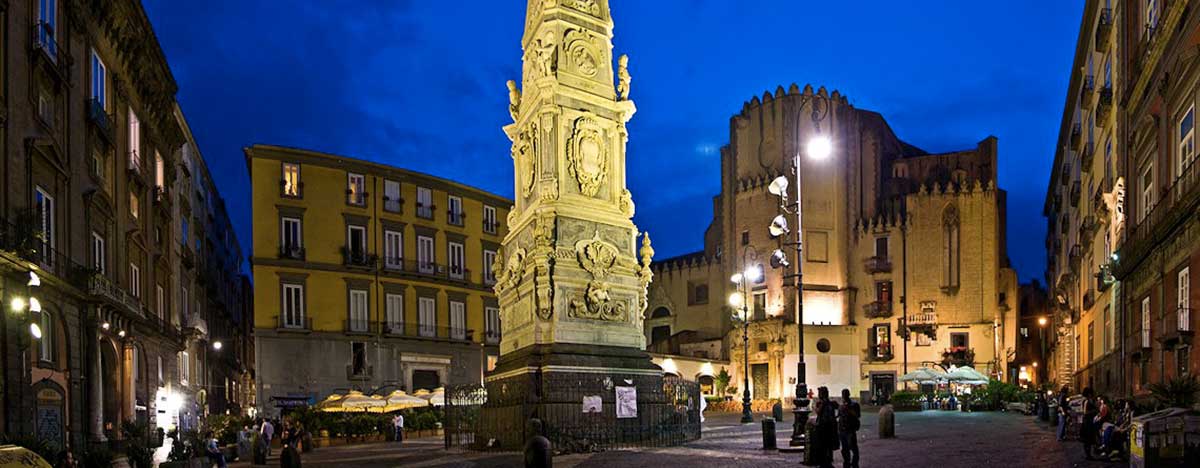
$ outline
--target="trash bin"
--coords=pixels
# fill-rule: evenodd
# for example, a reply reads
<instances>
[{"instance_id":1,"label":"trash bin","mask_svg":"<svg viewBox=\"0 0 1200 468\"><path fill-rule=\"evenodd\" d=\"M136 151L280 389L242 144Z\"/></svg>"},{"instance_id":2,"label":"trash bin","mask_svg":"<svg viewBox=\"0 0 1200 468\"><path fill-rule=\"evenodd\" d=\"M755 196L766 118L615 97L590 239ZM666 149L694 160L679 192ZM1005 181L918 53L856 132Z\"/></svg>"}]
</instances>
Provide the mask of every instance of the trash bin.
<instances>
[{"instance_id":1,"label":"trash bin","mask_svg":"<svg viewBox=\"0 0 1200 468\"><path fill-rule=\"evenodd\" d=\"M1135 417L1130 430L1130 467L1141 468L1167 466L1200 466L1200 412L1183 408L1169 408L1157 412Z\"/></svg>"}]
</instances>

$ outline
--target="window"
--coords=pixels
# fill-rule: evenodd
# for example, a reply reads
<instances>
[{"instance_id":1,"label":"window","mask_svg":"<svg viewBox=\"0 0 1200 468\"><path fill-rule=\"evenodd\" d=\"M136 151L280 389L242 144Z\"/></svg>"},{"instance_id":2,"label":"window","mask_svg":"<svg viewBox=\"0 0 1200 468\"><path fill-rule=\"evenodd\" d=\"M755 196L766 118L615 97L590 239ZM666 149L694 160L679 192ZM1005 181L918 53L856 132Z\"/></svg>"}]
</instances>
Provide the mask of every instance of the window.
<instances>
[{"instance_id":1,"label":"window","mask_svg":"<svg viewBox=\"0 0 1200 468\"><path fill-rule=\"evenodd\" d=\"M365 198L366 194L365 187L365 178L362 174L349 173L348 176L347 197L348 195L347 203L360 206L365 205Z\"/></svg>"},{"instance_id":2,"label":"window","mask_svg":"<svg viewBox=\"0 0 1200 468\"><path fill-rule=\"evenodd\" d=\"M96 232L92 232L92 265L94 270L98 273L102 275L106 272L106 257L105 240L103 236Z\"/></svg>"},{"instance_id":3,"label":"window","mask_svg":"<svg viewBox=\"0 0 1200 468\"><path fill-rule=\"evenodd\" d=\"M1096 347L1095 344L1095 339L1094 322L1089 322L1087 329L1087 335L1086 337L1088 350L1087 351L1087 363L1093 362L1095 357L1094 352Z\"/></svg>"},{"instance_id":4,"label":"window","mask_svg":"<svg viewBox=\"0 0 1200 468\"><path fill-rule=\"evenodd\" d=\"M1195 149L1194 106L1191 106L1179 121L1178 150L1176 165L1176 178L1181 177L1186 169L1191 165L1195 158Z\"/></svg>"},{"instance_id":5,"label":"window","mask_svg":"<svg viewBox=\"0 0 1200 468\"><path fill-rule=\"evenodd\" d=\"M1106 58L1104 66L1104 78L1103 85L1105 89L1112 89L1112 68L1113 58L1111 52Z\"/></svg>"},{"instance_id":6,"label":"window","mask_svg":"<svg viewBox=\"0 0 1200 468\"><path fill-rule=\"evenodd\" d=\"M37 115L41 122L47 125L54 125L55 103L54 96L48 91L44 89L39 89L37 99Z\"/></svg>"},{"instance_id":7,"label":"window","mask_svg":"<svg viewBox=\"0 0 1200 468\"><path fill-rule=\"evenodd\" d=\"M1190 345L1184 345L1176 349L1177 376L1185 376L1189 375Z\"/></svg>"},{"instance_id":8,"label":"window","mask_svg":"<svg viewBox=\"0 0 1200 468\"><path fill-rule=\"evenodd\" d=\"M384 234L384 262L385 268L395 270L401 270L403 267L403 237L401 232L390 230L386 230Z\"/></svg>"},{"instance_id":9,"label":"window","mask_svg":"<svg viewBox=\"0 0 1200 468\"><path fill-rule=\"evenodd\" d=\"M460 197L450 195L448 199L449 208L448 213L448 223L455 225L462 226L465 216L463 211L462 200Z\"/></svg>"},{"instance_id":10,"label":"window","mask_svg":"<svg viewBox=\"0 0 1200 468\"><path fill-rule=\"evenodd\" d=\"M165 296L163 286L156 284L155 287L155 301L156 313L157 317L161 320L165 317Z\"/></svg>"},{"instance_id":11,"label":"window","mask_svg":"<svg viewBox=\"0 0 1200 468\"><path fill-rule=\"evenodd\" d=\"M43 310L39 315L39 325L42 331L42 336L38 344L38 352L39 360L45 362L50 363L54 363L54 346L55 330L53 317L51 312Z\"/></svg>"},{"instance_id":12,"label":"window","mask_svg":"<svg viewBox=\"0 0 1200 468\"><path fill-rule=\"evenodd\" d=\"M156 356L157 372L156 371L157 379L157 386L162 386L163 380L163 360L161 355Z\"/></svg>"},{"instance_id":13,"label":"window","mask_svg":"<svg viewBox=\"0 0 1200 468\"><path fill-rule=\"evenodd\" d=\"M307 326L305 314L304 297L304 286L297 284L283 284L282 288L283 298L283 320L282 324L284 328L294 328L301 329Z\"/></svg>"},{"instance_id":14,"label":"window","mask_svg":"<svg viewBox=\"0 0 1200 468\"><path fill-rule=\"evenodd\" d=\"M485 307L485 336L488 343L495 343L499 341L501 334L499 309L495 307Z\"/></svg>"},{"instance_id":15,"label":"window","mask_svg":"<svg viewBox=\"0 0 1200 468\"><path fill-rule=\"evenodd\" d=\"M466 339L466 311L464 302L453 301L449 301L450 313L450 318L451 338L461 340Z\"/></svg>"},{"instance_id":16,"label":"window","mask_svg":"<svg viewBox=\"0 0 1200 468\"><path fill-rule=\"evenodd\" d=\"M136 193L130 190L129 204L131 216L135 219L139 219L139 199Z\"/></svg>"},{"instance_id":17,"label":"window","mask_svg":"<svg viewBox=\"0 0 1200 468\"><path fill-rule=\"evenodd\" d=\"M131 107L128 112L128 127L129 169L140 174L141 168L141 129L140 122L134 110Z\"/></svg>"},{"instance_id":18,"label":"window","mask_svg":"<svg viewBox=\"0 0 1200 468\"><path fill-rule=\"evenodd\" d=\"M1028 327L1020 327L1019 330L1020 335L1024 338L1028 338Z\"/></svg>"},{"instance_id":19,"label":"window","mask_svg":"<svg viewBox=\"0 0 1200 468\"><path fill-rule=\"evenodd\" d=\"M107 73L106 66L97 53L93 50L91 56L91 98L94 106L99 108L102 112L107 109L106 79Z\"/></svg>"},{"instance_id":20,"label":"window","mask_svg":"<svg viewBox=\"0 0 1200 468\"><path fill-rule=\"evenodd\" d=\"M349 291L349 321L347 330L354 332L364 332L368 331L368 319L369 315L367 301L368 293L364 290L352 290Z\"/></svg>"},{"instance_id":21,"label":"window","mask_svg":"<svg viewBox=\"0 0 1200 468\"><path fill-rule=\"evenodd\" d=\"M135 263L130 263L129 267L130 281L129 287L132 295L137 298L141 298L141 280L140 269Z\"/></svg>"},{"instance_id":22,"label":"window","mask_svg":"<svg viewBox=\"0 0 1200 468\"><path fill-rule=\"evenodd\" d=\"M418 269L420 273L431 274L435 272L435 260L433 238L425 236L417 236L418 260Z\"/></svg>"},{"instance_id":23,"label":"window","mask_svg":"<svg viewBox=\"0 0 1200 468\"><path fill-rule=\"evenodd\" d=\"M48 55L52 61L57 61L56 24L56 6L57 0L38 0L39 7L38 12L37 38L38 44Z\"/></svg>"},{"instance_id":24,"label":"window","mask_svg":"<svg viewBox=\"0 0 1200 468\"><path fill-rule=\"evenodd\" d=\"M165 187L165 163L161 155L158 151L155 151L155 187L161 190Z\"/></svg>"},{"instance_id":25,"label":"window","mask_svg":"<svg viewBox=\"0 0 1200 468\"><path fill-rule=\"evenodd\" d=\"M1190 276L1189 267L1184 267L1177 273L1177 325L1179 331L1190 331Z\"/></svg>"},{"instance_id":26,"label":"window","mask_svg":"<svg viewBox=\"0 0 1200 468\"><path fill-rule=\"evenodd\" d=\"M483 209L483 228L484 232L494 234L497 232L498 224L496 220L496 211L495 207L485 205Z\"/></svg>"},{"instance_id":27,"label":"window","mask_svg":"<svg viewBox=\"0 0 1200 468\"><path fill-rule=\"evenodd\" d=\"M427 297L421 297L418 301L418 315L419 335L426 337L436 337L436 314L435 299Z\"/></svg>"},{"instance_id":28,"label":"window","mask_svg":"<svg viewBox=\"0 0 1200 468\"><path fill-rule=\"evenodd\" d=\"M878 237L875 241L875 257L886 258L889 256L888 249L888 237Z\"/></svg>"},{"instance_id":29,"label":"window","mask_svg":"<svg viewBox=\"0 0 1200 468\"><path fill-rule=\"evenodd\" d=\"M951 347L954 348L969 349L969 333L950 333L951 343Z\"/></svg>"},{"instance_id":30,"label":"window","mask_svg":"<svg viewBox=\"0 0 1200 468\"><path fill-rule=\"evenodd\" d=\"M880 281L875 283L876 299L878 302L889 305L892 303L892 281Z\"/></svg>"},{"instance_id":31,"label":"window","mask_svg":"<svg viewBox=\"0 0 1200 468\"><path fill-rule=\"evenodd\" d=\"M1149 213L1153 206L1153 183L1152 164L1148 164L1144 169L1140 177L1141 195L1138 217L1138 222L1141 223Z\"/></svg>"},{"instance_id":32,"label":"window","mask_svg":"<svg viewBox=\"0 0 1200 468\"><path fill-rule=\"evenodd\" d=\"M347 230L347 252L350 257L349 261L357 263L365 261L366 249L366 230L364 226L350 225Z\"/></svg>"},{"instance_id":33,"label":"window","mask_svg":"<svg viewBox=\"0 0 1200 468\"><path fill-rule=\"evenodd\" d=\"M184 351L179 353L178 358L179 378L181 386L182 385L187 387L190 375L190 357L188 352Z\"/></svg>"},{"instance_id":34,"label":"window","mask_svg":"<svg viewBox=\"0 0 1200 468\"><path fill-rule=\"evenodd\" d=\"M55 243L56 234L55 205L54 198L47 193L44 188L37 186L35 194L35 212L38 231L35 235L41 255L42 263L48 266L53 266L53 257L52 253Z\"/></svg>"},{"instance_id":35,"label":"window","mask_svg":"<svg viewBox=\"0 0 1200 468\"><path fill-rule=\"evenodd\" d=\"M432 219L434 207L432 201L432 193L430 189L422 187L417 187L417 216L428 219Z\"/></svg>"},{"instance_id":36,"label":"window","mask_svg":"<svg viewBox=\"0 0 1200 468\"><path fill-rule=\"evenodd\" d=\"M367 360L366 343L362 342L351 342L351 362L351 375L356 376L363 376L368 375Z\"/></svg>"},{"instance_id":37,"label":"window","mask_svg":"<svg viewBox=\"0 0 1200 468\"><path fill-rule=\"evenodd\" d=\"M953 205L946 208L943 217L943 289L955 289L959 284L959 253L960 249L959 228L959 219L957 210Z\"/></svg>"},{"instance_id":38,"label":"window","mask_svg":"<svg viewBox=\"0 0 1200 468\"><path fill-rule=\"evenodd\" d=\"M464 266L465 262L464 255L464 249L463 244L455 242L448 242L449 268L449 277L456 279L463 279L465 275L465 270Z\"/></svg>"},{"instance_id":39,"label":"window","mask_svg":"<svg viewBox=\"0 0 1200 468\"><path fill-rule=\"evenodd\" d=\"M181 235L180 237L182 246L186 249L190 247L189 241L190 237L189 223L187 218L181 218Z\"/></svg>"},{"instance_id":40,"label":"window","mask_svg":"<svg viewBox=\"0 0 1200 468\"><path fill-rule=\"evenodd\" d=\"M892 356L891 343L890 324L877 324L872 327L871 331L870 342L872 357L877 358L886 358Z\"/></svg>"},{"instance_id":41,"label":"window","mask_svg":"<svg viewBox=\"0 0 1200 468\"><path fill-rule=\"evenodd\" d=\"M299 164L284 162L282 165L282 178L281 183L283 190L283 195L291 197L299 197L301 193L300 190L300 168Z\"/></svg>"},{"instance_id":42,"label":"window","mask_svg":"<svg viewBox=\"0 0 1200 468\"><path fill-rule=\"evenodd\" d=\"M1106 190L1112 186L1112 164L1113 140L1111 137L1106 139L1104 153L1104 179L1102 183L1102 188Z\"/></svg>"},{"instance_id":43,"label":"window","mask_svg":"<svg viewBox=\"0 0 1200 468\"><path fill-rule=\"evenodd\" d=\"M403 313L403 296L400 294L390 294L385 294L385 308L387 332L394 334L403 334L403 324L404 320Z\"/></svg>"},{"instance_id":44,"label":"window","mask_svg":"<svg viewBox=\"0 0 1200 468\"><path fill-rule=\"evenodd\" d=\"M707 304L709 300L709 289L707 284L689 284L690 292L689 305L698 305Z\"/></svg>"},{"instance_id":45,"label":"window","mask_svg":"<svg viewBox=\"0 0 1200 468\"><path fill-rule=\"evenodd\" d=\"M753 316L753 320L764 320L766 317L766 307L767 291L765 289L752 292Z\"/></svg>"},{"instance_id":46,"label":"window","mask_svg":"<svg viewBox=\"0 0 1200 468\"><path fill-rule=\"evenodd\" d=\"M1102 352L1106 352L1112 348L1112 316L1111 305L1106 305L1106 306L1103 312L1103 327L1102 331L1103 337L1103 343Z\"/></svg>"},{"instance_id":47,"label":"window","mask_svg":"<svg viewBox=\"0 0 1200 468\"><path fill-rule=\"evenodd\" d=\"M744 245L749 245L750 241L750 235L749 231L743 231L741 235L741 245L746 246Z\"/></svg>"},{"instance_id":48,"label":"window","mask_svg":"<svg viewBox=\"0 0 1200 468\"><path fill-rule=\"evenodd\" d=\"M302 252L303 244L301 227L302 225L300 218L288 217L283 217L281 220L281 252L283 257L297 259L302 258Z\"/></svg>"},{"instance_id":49,"label":"window","mask_svg":"<svg viewBox=\"0 0 1200 468\"><path fill-rule=\"evenodd\" d=\"M384 210L390 212L397 213L401 211L401 206L400 183L397 181L389 180L385 180Z\"/></svg>"},{"instance_id":50,"label":"window","mask_svg":"<svg viewBox=\"0 0 1200 468\"><path fill-rule=\"evenodd\" d=\"M1150 348L1150 330L1151 326L1150 309L1150 297L1146 297L1142 299L1141 306L1141 336L1142 348Z\"/></svg>"},{"instance_id":51,"label":"window","mask_svg":"<svg viewBox=\"0 0 1200 468\"><path fill-rule=\"evenodd\" d=\"M495 271L492 269L497 255L496 251L490 250L483 250L483 277L484 283L490 285L496 283Z\"/></svg>"}]
</instances>

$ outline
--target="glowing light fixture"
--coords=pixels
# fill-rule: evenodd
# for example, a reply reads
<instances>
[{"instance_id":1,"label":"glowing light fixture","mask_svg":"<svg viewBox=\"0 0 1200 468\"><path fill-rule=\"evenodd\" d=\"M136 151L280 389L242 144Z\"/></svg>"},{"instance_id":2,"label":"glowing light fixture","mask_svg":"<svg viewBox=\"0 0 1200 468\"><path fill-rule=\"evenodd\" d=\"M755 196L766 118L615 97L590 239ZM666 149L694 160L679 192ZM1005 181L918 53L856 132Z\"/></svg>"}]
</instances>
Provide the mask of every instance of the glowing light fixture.
<instances>
[{"instance_id":1,"label":"glowing light fixture","mask_svg":"<svg viewBox=\"0 0 1200 468\"><path fill-rule=\"evenodd\" d=\"M223 344L222 342L218 340L219 341L214 341L212 344L213 349L217 351L219 351L223 348Z\"/></svg>"},{"instance_id":2,"label":"glowing light fixture","mask_svg":"<svg viewBox=\"0 0 1200 468\"><path fill-rule=\"evenodd\" d=\"M743 294L739 292L735 292L730 294L728 301L730 306L734 308L741 308L744 304L745 299Z\"/></svg>"},{"instance_id":3,"label":"glowing light fixture","mask_svg":"<svg viewBox=\"0 0 1200 468\"><path fill-rule=\"evenodd\" d=\"M756 265L747 268L743 274L746 280L750 282L757 282L761 280L763 275L762 269L760 265Z\"/></svg>"},{"instance_id":4,"label":"glowing light fixture","mask_svg":"<svg viewBox=\"0 0 1200 468\"><path fill-rule=\"evenodd\" d=\"M1043 316L1038 318L1038 322L1039 326L1045 326L1047 323L1047 318Z\"/></svg>"},{"instance_id":5,"label":"glowing light fixture","mask_svg":"<svg viewBox=\"0 0 1200 468\"><path fill-rule=\"evenodd\" d=\"M29 279L26 286L35 287L41 286L41 281L39 276L33 271L29 271Z\"/></svg>"},{"instance_id":6,"label":"glowing light fixture","mask_svg":"<svg viewBox=\"0 0 1200 468\"><path fill-rule=\"evenodd\" d=\"M828 158L832 152L832 143L829 138L822 135L819 135L810 140L807 146L807 150L809 157L820 160Z\"/></svg>"},{"instance_id":7,"label":"glowing light fixture","mask_svg":"<svg viewBox=\"0 0 1200 468\"><path fill-rule=\"evenodd\" d=\"M782 197L786 199L787 195L786 191L789 184L788 180L786 176L781 176L774 179L768 187L768 190L771 194Z\"/></svg>"},{"instance_id":8,"label":"glowing light fixture","mask_svg":"<svg viewBox=\"0 0 1200 468\"><path fill-rule=\"evenodd\" d=\"M106 321L101 324L101 328L104 330L109 330L111 326L109 322Z\"/></svg>"},{"instance_id":9,"label":"glowing light fixture","mask_svg":"<svg viewBox=\"0 0 1200 468\"><path fill-rule=\"evenodd\" d=\"M35 322L31 322L29 326L30 332L34 339L41 339L43 335L40 326Z\"/></svg>"},{"instance_id":10,"label":"glowing light fixture","mask_svg":"<svg viewBox=\"0 0 1200 468\"><path fill-rule=\"evenodd\" d=\"M15 312L19 312L25 310L26 306L26 302L23 298L19 297L13 297L10 304L11 309Z\"/></svg>"},{"instance_id":11,"label":"glowing light fixture","mask_svg":"<svg viewBox=\"0 0 1200 468\"><path fill-rule=\"evenodd\" d=\"M780 249L775 249L771 255L770 260L771 267L776 269L788 267L790 263L787 259L786 254Z\"/></svg>"},{"instance_id":12,"label":"glowing light fixture","mask_svg":"<svg viewBox=\"0 0 1200 468\"><path fill-rule=\"evenodd\" d=\"M30 312L36 313L40 313L42 311L42 307L39 300L35 297L31 297L29 300L29 308Z\"/></svg>"},{"instance_id":13,"label":"glowing light fixture","mask_svg":"<svg viewBox=\"0 0 1200 468\"><path fill-rule=\"evenodd\" d=\"M741 283L743 277L741 273L736 273L730 277L732 283Z\"/></svg>"},{"instance_id":14,"label":"glowing light fixture","mask_svg":"<svg viewBox=\"0 0 1200 468\"><path fill-rule=\"evenodd\" d=\"M123 330L119 330L117 334L120 338L124 338L126 336L126 332Z\"/></svg>"}]
</instances>

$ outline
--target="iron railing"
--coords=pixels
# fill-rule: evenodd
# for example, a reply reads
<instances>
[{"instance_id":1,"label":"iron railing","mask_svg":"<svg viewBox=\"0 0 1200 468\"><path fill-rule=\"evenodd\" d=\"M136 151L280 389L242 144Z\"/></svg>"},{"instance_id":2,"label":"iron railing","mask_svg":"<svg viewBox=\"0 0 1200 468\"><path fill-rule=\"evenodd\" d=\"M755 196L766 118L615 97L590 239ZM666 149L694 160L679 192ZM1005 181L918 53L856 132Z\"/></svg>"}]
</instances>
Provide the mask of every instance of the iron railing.
<instances>
[{"instance_id":1,"label":"iron railing","mask_svg":"<svg viewBox=\"0 0 1200 468\"><path fill-rule=\"evenodd\" d=\"M1170 229L1188 213L1200 198L1200 183L1200 166L1194 159L1162 194L1162 195L1151 208L1141 206L1137 207L1144 214L1138 223L1129 228L1122 250L1122 259L1134 260L1120 262L1122 274L1118 277L1123 277L1150 246L1169 233Z\"/></svg>"},{"instance_id":2,"label":"iron railing","mask_svg":"<svg viewBox=\"0 0 1200 468\"><path fill-rule=\"evenodd\" d=\"M114 138L112 122L113 120L111 116L107 111L102 103L96 98L91 98L88 102L88 119L96 126L98 133L110 143L112 142Z\"/></svg>"},{"instance_id":3,"label":"iron railing","mask_svg":"<svg viewBox=\"0 0 1200 468\"><path fill-rule=\"evenodd\" d=\"M419 202L417 204L417 217L428 219L432 219L435 206L431 204L427 206Z\"/></svg>"},{"instance_id":4,"label":"iron railing","mask_svg":"<svg viewBox=\"0 0 1200 468\"><path fill-rule=\"evenodd\" d=\"M281 315L275 317L278 329L283 330L312 331L312 319L303 315L289 319L285 316Z\"/></svg>"},{"instance_id":5,"label":"iron railing","mask_svg":"<svg viewBox=\"0 0 1200 468\"><path fill-rule=\"evenodd\" d=\"M303 247L291 245L285 245L280 247L279 252L279 259L305 260L306 252Z\"/></svg>"},{"instance_id":6,"label":"iron railing","mask_svg":"<svg viewBox=\"0 0 1200 468\"><path fill-rule=\"evenodd\" d=\"M1100 97L1097 104L1096 117L1097 126L1103 127L1112 108L1113 95L1113 91L1111 83L1105 83L1099 93Z\"/></svg>"},{"instance_id":7,"label":"iron railing","mask_svg":"<svg viewBox=\"0 0 1200 468\"><path fill-rule=\"evenodd\" d=\"M461 226L463 225L466 217L466 213L460 210L457 211L453 210L447 210L447 222L452 225Z\"/></svg>"},{"instance_id":8,"label":"iron railing","mask_svg":"<svg viewBox=\"0 0 1200 468\"><path fill-rule=\"evenodd\" d=\"M1093 75L1084 75L1080 95L1080 99L1084 104L1088 104L1095 91L1094 79Z\"/></svg>"},{"instance_id":9,"label":"iron railing","mask_svg":"<svg viewBox=\"0 0 1200 468\"><path fill-rule=\"evenodd\" d=\"M892 316L892 305L890 301L885 301L877 300L864 305L864 315L868 318L884 318Z\"/></svg>"},{"instance_id":10,"label":"iron railing","mask_svg":"<svg viewBox=\"0 0 1200 468\"><path fill-rule=\"evenodd\" d=\"M375 333L378 325L378 323L370 321L366 319L349 319L344 321L344 331L347 333L370 334Z\"/></svg>"},{"instance_id":11,"label":"iron railing","mask_svg":"<svg viewBox=\"0 0 1200 468\"><path fill-rule=\"evenodd\" d=\"M917 313L909 314L907 318L907 326L918 326L935 325L938 323L937 314L934 312L919 312Z\"/></svg>"},{"instance_id":12,"label":"iron railing","mask_svg":"<svg viewBox=\"0 0 1200 468\"><path fill-rule=\"evenodd\" d=\"M378 255L368 253L363 250L344 247L341 249L343 256L344 264L348 266L369 267L374 267L378 259Z\"/></svg>"},{"instance_id":13,"label":"iron railing","mask_svg":"<svg viewBox=\"0 0 1200 468\"><path fill-rule=\"evenodd\" d=\"M483 232L490 234L496 234L498 231L499 222L493 220L489 220L491 221L485 219L483 222Z\"/></svg>"},{"instance_id":14,"label":"iron railing","mask_svg":"<svg viewBox=\"0 0 1200 468\"><path fill-rule=\"evenodd\" d=\"M879 343L881 344L872 345L864 350L866 356L865 360L868 362L886 362L892 360L894 356L890 343Z\"/></svg>"},{"instance_id":15,"label":"iron railing","mask_svg":"<svg viewBox=\"0 0 1200 468\"><path fill-rule=\"evenodd\" d=\"M872 274L877 273L885 273L891 271L892 267L889 256L873 256L865 259L864 263L864 267L867 272Z\"/></svg>"},{"instance_id":16,"label":"iron railing","mask_svg":"<svg viewBox=\"0 0 1200 468\"><path fill-rule=\"evenodd\" d=\"M402 210L403 199L396 199L394 200L389 197L385 196L384 201L383 207L386 212L395 213L400 213Z\"/></svg>"},{"instance_id":17,"label":"iron railing","mask_svg":"<svg viewBox=\"0 0 1200 468\"><path fill-rule=\"evenodd\" d=\"M54 28L46 22L36 22L33 28L33 39L35 47L44 52L45 56L53 63L57 65L64 62L63 57L59 57L61 52L55 36Z\"/></svg>"},{"instance_id":18,"label":"iron railing","mask_svg":"<svg viewBox=\"0 0 1200 468\"><path fill-rule=\"evenodd\" d=\"M465 342L473 341L474 330L457 327L446 327L429 324L402 322L390 322L384 324L384 334L391 337L420 338L448 341Z\"/></svg>"},{"instance_id":19,"label":"iron railing","mask_svg":"<svg viewBox=\"0 0 1200 468\"><path fill-rule=\"evenodd\" d=\"M1081 123L1073 123L1072 129L1070 135L1069 146L1072 148L1077 148L1081 140L1082 130Z\"/></svg>"},{"instance_id":20,"label":"iron railing","mask_svg":"<svg viewBox=\"0 0 1200 468\"><path fill-rule=\"evenodd\" d=\"M501 335L500 331L496 330L486 330L485 333L485 343L490 344L498 344L501 339Z\"/></svg>"}]
</instances>

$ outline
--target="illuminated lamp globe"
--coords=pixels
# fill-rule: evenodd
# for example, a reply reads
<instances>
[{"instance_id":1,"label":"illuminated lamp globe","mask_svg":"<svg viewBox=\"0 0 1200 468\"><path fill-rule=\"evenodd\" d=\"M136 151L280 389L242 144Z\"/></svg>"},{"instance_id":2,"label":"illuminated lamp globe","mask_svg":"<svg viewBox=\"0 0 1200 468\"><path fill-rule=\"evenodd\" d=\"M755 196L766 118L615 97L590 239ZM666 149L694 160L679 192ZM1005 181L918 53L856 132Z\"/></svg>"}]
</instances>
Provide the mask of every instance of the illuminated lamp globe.
<instances>
[{"instance_id":1,"label":"illuminated lamp globe","mask_svg":"<svg viewBox=\"0 0 1200 468\"><path fill-rule=\"evenodd\" d=\"M821 160L828 158L832 152L832 143L828 137L818 135L808 142L807 148L808 156L814 159Z\"/></svg>"},{"instance_id":2,"label":"illuminated lamp globe","mask_svg":"<svg viewBox=\"0 0 1200 468\"><path fill-rule=\"evenodd\" d=\"M769 227L769 235L773 238L789 233L786 217L782 214L776 216Z\"/></svg>"}]
</instances>

